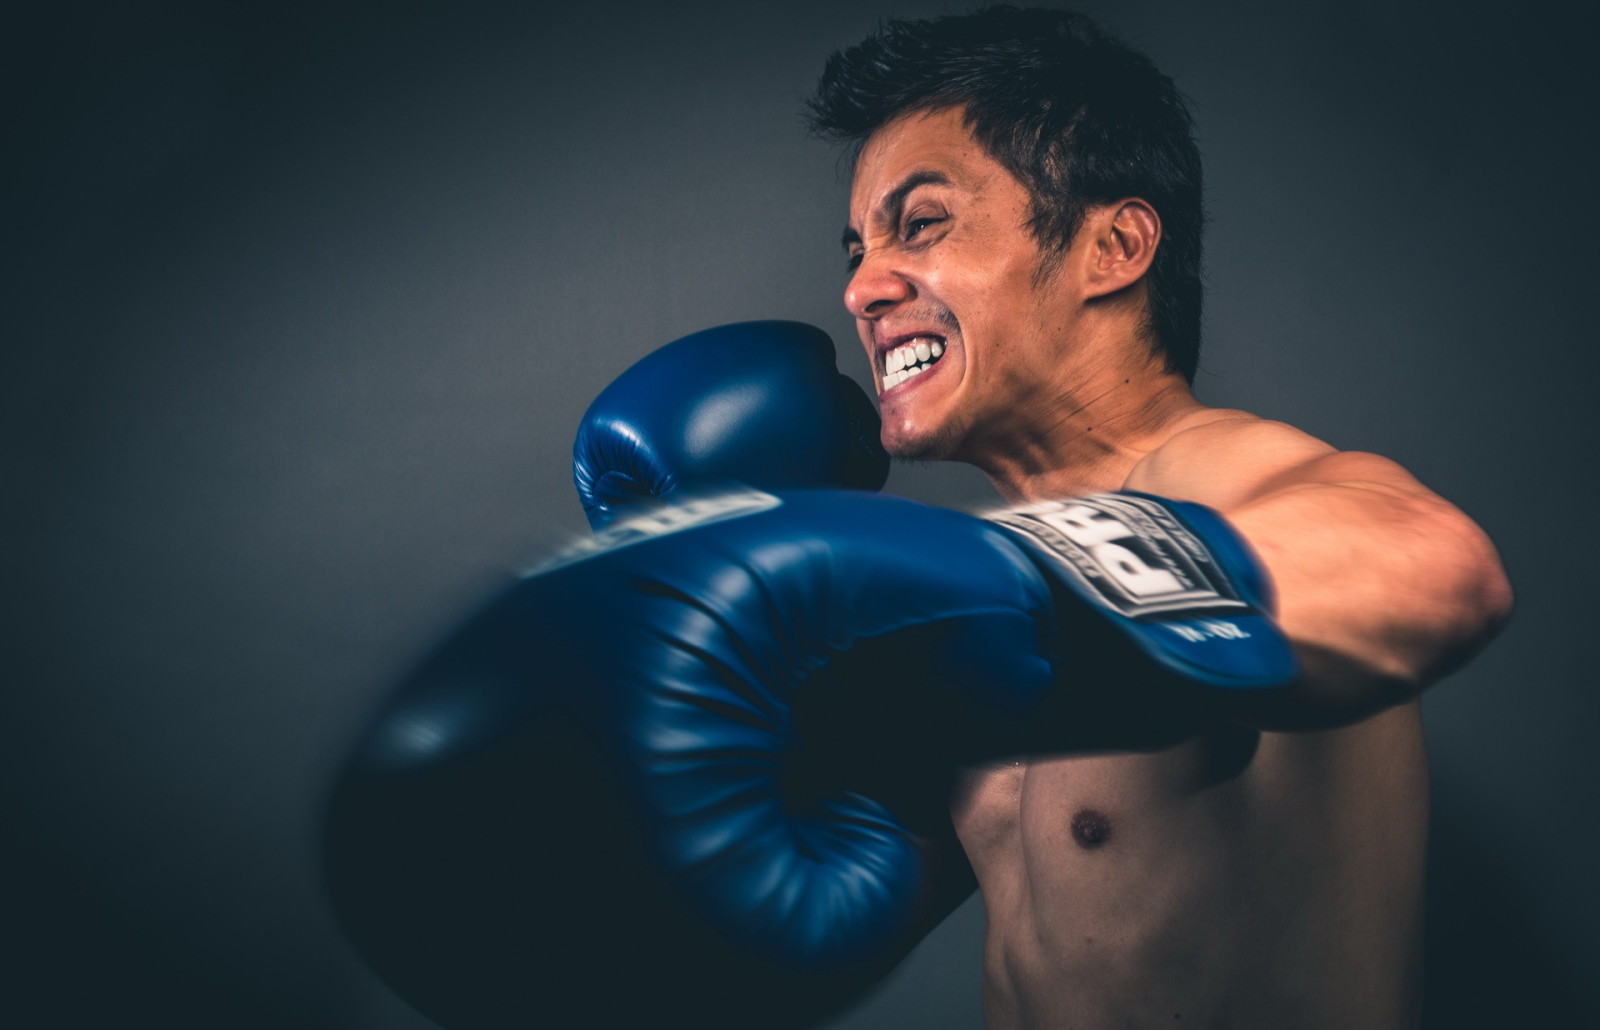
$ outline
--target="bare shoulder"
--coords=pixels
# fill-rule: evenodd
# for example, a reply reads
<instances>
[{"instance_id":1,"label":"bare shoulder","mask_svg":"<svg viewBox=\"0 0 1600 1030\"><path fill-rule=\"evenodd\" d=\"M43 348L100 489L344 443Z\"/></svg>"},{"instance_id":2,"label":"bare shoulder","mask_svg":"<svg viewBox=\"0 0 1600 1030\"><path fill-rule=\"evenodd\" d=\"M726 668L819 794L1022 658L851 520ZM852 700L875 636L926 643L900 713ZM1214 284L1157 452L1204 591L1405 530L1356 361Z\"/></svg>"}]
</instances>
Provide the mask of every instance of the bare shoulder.
<instances>
[{"instance_id":1,"label":"bare shoulder","mask_svg":"<svg viewBox=\"0 0 1600 1030\"><path fill-rule=\"evenodd\" d=\"M1176 499L1193 500L1225 511L1279 490L1318 483L1355 482L1409 492L1423 489L1405 470L1392 461L1375 454L1341 451L1312 435L1289 424L1236 410L1210 409L1195 416L1137 464L1127 480L1126 487Z\"/></svg>"}]
</instances>

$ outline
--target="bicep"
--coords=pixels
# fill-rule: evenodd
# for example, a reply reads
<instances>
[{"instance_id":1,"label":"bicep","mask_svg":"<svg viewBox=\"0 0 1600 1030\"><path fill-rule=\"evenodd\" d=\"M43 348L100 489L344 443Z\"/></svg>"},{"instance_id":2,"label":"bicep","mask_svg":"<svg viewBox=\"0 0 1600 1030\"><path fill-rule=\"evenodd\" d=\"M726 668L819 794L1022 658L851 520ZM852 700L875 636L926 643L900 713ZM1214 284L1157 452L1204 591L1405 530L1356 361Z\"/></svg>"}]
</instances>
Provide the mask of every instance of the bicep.
<instances>
[{"instance_id":1,"label":"bicep","mask_svg":"<svg viewBox=\"0 0 1600 1030\"><path fill-rule=\"evenodd\" d=\"M1255 549L1276 589L1278 621L1301 655L1305 681L1297 695L1311 721L1336 721L1403 700L1470 657L1495 631L1509 612L1510 593L1493 546L1472 521L1394 462L1375 454L1340 451L1280 423L1203 426L1151 464L1144 482L1129 487L1200 502L1220 511Z\"/></svg>"}]
</instances>

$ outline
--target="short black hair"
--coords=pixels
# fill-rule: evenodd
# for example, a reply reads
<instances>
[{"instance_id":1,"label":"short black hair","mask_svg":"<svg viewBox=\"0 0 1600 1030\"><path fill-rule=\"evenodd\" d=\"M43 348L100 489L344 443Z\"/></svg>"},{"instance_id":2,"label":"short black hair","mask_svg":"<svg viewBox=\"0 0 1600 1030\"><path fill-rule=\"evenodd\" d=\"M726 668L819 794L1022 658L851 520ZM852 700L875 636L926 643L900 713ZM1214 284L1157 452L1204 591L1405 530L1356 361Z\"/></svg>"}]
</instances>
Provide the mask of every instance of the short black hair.
<instances>
[{"instance_id":1,"label":"short black hair","mask_svg":"<svg viewBox=\"0 0 1600 1030\"><path fill-rule=\"evenodd\" d=\"M1030 192L1030 231L1049 255L1058 256L1071 244L1090 204L1137 196L1153 206L1162 220L1162 236L1148 276L1149 310L1145 333L1164 356L1168 369L1192 381L1198 361L1203 293L1201 272L1204 228L1203 175L1190 109L1173 82L1147 58L1075 11L994 6L968 14L913 21L889 20L863 42L832 54L806 107L813 132L826 139L862 146L875 130L904 113L960 108L976 140Z\"/></svg>"}]
</instances>

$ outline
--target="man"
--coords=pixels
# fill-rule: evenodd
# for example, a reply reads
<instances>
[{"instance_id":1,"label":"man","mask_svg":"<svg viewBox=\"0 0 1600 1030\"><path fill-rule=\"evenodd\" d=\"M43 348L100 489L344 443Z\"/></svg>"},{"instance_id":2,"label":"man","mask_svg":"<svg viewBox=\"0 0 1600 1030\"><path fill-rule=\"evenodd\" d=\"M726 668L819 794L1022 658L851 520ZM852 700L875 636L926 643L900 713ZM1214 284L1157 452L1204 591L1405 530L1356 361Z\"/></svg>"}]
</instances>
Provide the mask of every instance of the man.
<instances>
[{"instance_id":1,"label":"man","mask_svg":"<svg viewBox=\"0 0 1600 1030\"><path fill-rule=\"evenodd\" d=\"M774 322L718 327L670 344L636 364L590 405L574 446L575 478L597 537L516 580L448 637L398 686L344 770L328 809L327 857L334 903L358 947L400 993L451 1030L524 1025L541 1013L554 1025L807 1026L857 1000L978 882L988 913L986 1010L992 1026L1396 1027L1415 1022L1427 779L1415 696L1479 645L1506 616L1510 596L1491 547L1471 523L1387 460L1335 450L1287 426L1201 405L1189 391L1199 327L1200 171L1186 113L1168 79L1077 15L996 9L964 18L896 25L832 61L813 107L822 131L860 142L845 239L852 267L845 297L879 381L882 443L898 455L974 462L1009 500L1059 503L982 519L868 492L883 482L883 452L859 431L870 419L820 330Z\"/></svg>"},{"instance_id":2,"label":"man","mask_svg":"<svg viewBox=\"0 0 1600 1030\"><path fill-rule=\"evenodd\" d=\"M1155 750L1014 759L970 771L952 803L953 821L979 882L986 910L985 1009L990 1027L1197 1026L1331 1028L1415 1026L1421 1009L1422 872L1429 792L1418 693L1467 659L1507 618L1511 595L1492 546L1470 521L1388 459L1337 450L1285 424L1201 404L1190 391L1200 328L1201 170L1188 113L1171 80L1078 14L996 8L971 15L887 26L830 61L811 106L817 131L858 145L844 241L850 272L844 295L878 384L885 447L895 456L971 462L1013 503L1125 489L1200 503L1222 512L1255 549L1278 589L1278 620L1302 663L1299 683L1234 719Z\"/></svg>"}]
</instances>

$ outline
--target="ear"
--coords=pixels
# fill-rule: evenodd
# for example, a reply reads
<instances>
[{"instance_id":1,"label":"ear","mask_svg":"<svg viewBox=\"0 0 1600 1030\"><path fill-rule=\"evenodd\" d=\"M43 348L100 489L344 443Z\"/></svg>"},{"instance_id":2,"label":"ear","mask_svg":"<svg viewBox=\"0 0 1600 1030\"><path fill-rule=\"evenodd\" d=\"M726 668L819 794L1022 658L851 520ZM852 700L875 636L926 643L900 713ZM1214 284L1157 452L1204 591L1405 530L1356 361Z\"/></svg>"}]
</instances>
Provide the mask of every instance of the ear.
<instances>
[{"instance_id":1,"label":"ear","mask_svg":"<svg viewBox=\"0 0 1600 1030\"><path fill-rule=\"evenodd\" d=\"M1129 198L1092 209L1086 216L1082 231L1088 244L1085 254L1084 283L1086 298L1102 297L1122 290L1138 282L1149 269L1161 237L1161 224L1158 214L1147 202L1137 198Z\"/></svg>"}]
</instances>

